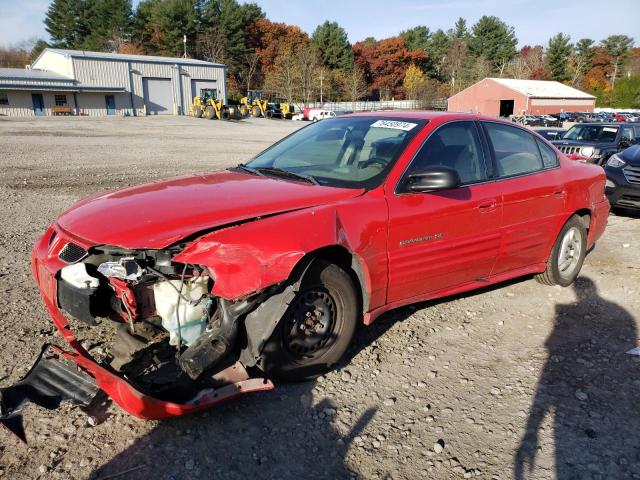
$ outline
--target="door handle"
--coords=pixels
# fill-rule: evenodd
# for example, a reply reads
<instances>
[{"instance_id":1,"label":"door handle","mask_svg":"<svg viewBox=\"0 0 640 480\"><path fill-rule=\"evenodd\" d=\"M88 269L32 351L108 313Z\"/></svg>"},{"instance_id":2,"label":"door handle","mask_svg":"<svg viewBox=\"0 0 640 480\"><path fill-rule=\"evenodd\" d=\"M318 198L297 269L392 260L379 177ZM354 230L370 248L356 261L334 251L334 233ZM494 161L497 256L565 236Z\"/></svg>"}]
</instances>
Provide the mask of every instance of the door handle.
<instances>
[{"instance_id":1,"label":"door handle","mask_svg":"<svg viewBox=\"0 0 640 480\"><path fill-rule=\"evenodd\" d=\"M566 196L566 190L562 189L558 190L555 190L553 194L555 196L553 197L561 198L565 198Z\"/></svg>"},{"instance_id":2,"label":"door handle","mask_svg":"<svg viewBox=\"0 0 640 480\"><path fill-rule=\"evenodd\" d=\"M495 199L490 199L479 203L478 208L482 213L485 213L490 212L495 210L497 206L497 200Z\"/></svg>"}]
</instances>

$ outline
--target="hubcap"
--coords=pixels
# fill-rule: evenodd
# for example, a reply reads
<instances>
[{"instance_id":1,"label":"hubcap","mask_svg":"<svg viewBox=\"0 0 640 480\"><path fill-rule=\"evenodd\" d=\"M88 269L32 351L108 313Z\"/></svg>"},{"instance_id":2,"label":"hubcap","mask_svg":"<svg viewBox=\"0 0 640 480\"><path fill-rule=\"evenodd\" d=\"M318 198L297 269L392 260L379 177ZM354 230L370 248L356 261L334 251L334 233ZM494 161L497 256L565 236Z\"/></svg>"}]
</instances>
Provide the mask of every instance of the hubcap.
<instances>
[{"instance_id":1,"label":"hubcap","mask_svg":"<svg viewBox=\"0 0 640 480\"><path fill-rule=\"evenodd\" d=\"M298 295L291 306L289 317L286 325L284 342L289 351L299 357L312 355L325 346L331 338L335 323L336 313L336 308L334 300L325 290L311 289Z\"/></svg>"},{"instance_id":2,"label":"hubcap","mask_svg":"<svg viewBox=\"0 0 640 480\"><path fill-rule=\"evenodd\" d=\"M565 233L560 246L558 258L558 268L561 275L567 277L573 274L578 264L581 255L582 245L582 234L577 228L573 227Z\"/></svg>"}]
</instances>

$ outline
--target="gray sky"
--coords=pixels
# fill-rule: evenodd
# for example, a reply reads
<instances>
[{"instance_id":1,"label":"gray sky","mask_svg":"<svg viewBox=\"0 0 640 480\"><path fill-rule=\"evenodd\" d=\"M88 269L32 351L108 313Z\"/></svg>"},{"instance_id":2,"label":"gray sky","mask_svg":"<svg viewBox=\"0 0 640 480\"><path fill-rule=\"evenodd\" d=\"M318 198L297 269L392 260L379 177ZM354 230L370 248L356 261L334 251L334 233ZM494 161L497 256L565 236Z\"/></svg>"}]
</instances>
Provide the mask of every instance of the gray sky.
<instances>
[{"instance_id":1,"label":"gray sky","mask_svg":"<svg viewBox=\"0 0 640 480\"><path fill-rule=\"evenodd\" d=\"M269 19L298 25L310 34L316 26L326 20L336 21L346 29L351 43L372 36L379 39L395 35L404 29L421 24L428 26L431 30L451 28L459 16L466 18L469 27L483 15L498 16L515 28L520 47L526 44L546 44L551 36L559 32L569 34L573 40L586 37L599 40L611 34L625 34L635 38L636 45L640 45L640 0L410 0L255 0L265 11ZM33 37L48 38L42 22L50 0L0 0L0 45L16 44Z\"/></svg>"}]
</instances>

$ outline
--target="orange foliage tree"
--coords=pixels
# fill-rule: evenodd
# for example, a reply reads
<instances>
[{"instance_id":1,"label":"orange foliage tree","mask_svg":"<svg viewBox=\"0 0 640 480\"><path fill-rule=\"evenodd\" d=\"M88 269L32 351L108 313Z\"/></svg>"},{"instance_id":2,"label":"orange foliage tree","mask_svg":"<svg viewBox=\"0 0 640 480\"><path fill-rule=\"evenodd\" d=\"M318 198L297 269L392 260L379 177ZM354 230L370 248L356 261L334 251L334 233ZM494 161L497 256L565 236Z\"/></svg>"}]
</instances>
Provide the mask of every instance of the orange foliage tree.
<instances>
[{"instance_id":1,"label":"orange foliage tree","mask_svg":"<svg viewBox=\"0 0 640 480\"><path fill-rule=\"evenodd\" d=\"M428 55L424 50L418 49L410 51L402 37L392 37L375 42L358 42L353 47L356 62L363 70L373 96L377 96L381 98L402 97L405 73L408 67L413 64L419 64L427 59Z\"/></svg>"}]
</instances>

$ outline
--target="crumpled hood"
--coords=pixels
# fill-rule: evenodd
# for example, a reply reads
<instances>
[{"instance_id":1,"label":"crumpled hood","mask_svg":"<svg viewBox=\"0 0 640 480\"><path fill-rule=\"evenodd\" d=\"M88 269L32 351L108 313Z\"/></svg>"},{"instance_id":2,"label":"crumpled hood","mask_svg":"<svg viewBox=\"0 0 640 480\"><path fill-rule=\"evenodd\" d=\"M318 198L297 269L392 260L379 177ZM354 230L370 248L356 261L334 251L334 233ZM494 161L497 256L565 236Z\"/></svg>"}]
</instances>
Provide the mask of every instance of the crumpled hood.
<instances>
[{"instance_id":1,"label":"crumpled hood","mask_svg":"<svg viewBox=\"0 0 640 480\"><path fill-rule=\"evenodd\" d=\"M321 205L358 196L364 190L335 188L258 176L237 172L226 171L217 173L176 178L94 195L76 203L58 218L57 225L71 235L96 245L102 244L130 248L163 248L197 232L262 216Z\"/></svg>"}]
</instances>

